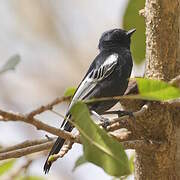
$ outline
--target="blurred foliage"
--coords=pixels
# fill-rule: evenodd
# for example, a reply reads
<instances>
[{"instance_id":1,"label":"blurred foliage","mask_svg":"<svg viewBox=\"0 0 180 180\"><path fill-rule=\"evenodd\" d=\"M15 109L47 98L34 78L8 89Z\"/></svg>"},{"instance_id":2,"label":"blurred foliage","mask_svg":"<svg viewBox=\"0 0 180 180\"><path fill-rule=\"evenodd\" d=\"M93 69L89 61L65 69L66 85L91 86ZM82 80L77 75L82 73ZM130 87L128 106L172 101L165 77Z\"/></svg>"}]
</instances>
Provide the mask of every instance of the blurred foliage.
<instances>
[{"instance_id":1,"label":"blurred foliage","mask_svg":"<svg viewBox=\"0 0 180 180\"><path fill-rule=\"evenodd\" d=\"M0 176L4 175L5 174L6 176L6 173L8 178L8 176L9 171L13 168L13 170L17 170L13 167L16 167L14 166L16 162L16 160L14 159L10 159L12 160L5 161L4 163L0 164ZM15 178L14 176L13 179L14 180L44 180L46 179L40 176L32 176L20 175L24 173L24 169L22 167L22 171L19 171L19 169L18 170L19 172L18 173ZM12 179L10 176L9 179ZM9 175L11 176L11 172ZM1 180L1 177L0 178Z\"/></svg>"},{"instance_id":2,"label":"blurred foliage","mask_svg":"<svg viewBox=\"0 0 180 180\"><path fill-rule=\"evenodd\" d=\"M20 176L15 179L16 180L44 180L46 179L40 176Z\"/></svg>"},{"instance_id":3,"label":"blurred foliage","mask_svg":"<svg viewBox=\"0 0 180 180\"><path fill-rule=\"evenodd\" d=\"M65 97L71 96L71 98L74 94L76 90L76 88L72 87L71 87L67 89L66 90L64 94Z\"/></svg>"},{"instance_id":4,"label":"blurred foliage","mask_svg":"<svg viewBox=\"0 0 180 180\"><path fill-rule=\"evenodd\" d=\"M75 165L72 171L75 171L77 167L81 166L82 164L87 163L87 161L84 156L83 154L82 156L81 156L76 160Z\"/></svg>"},{"instance_id":5,"label":"blurred foliage","mask_svg":"<svg viewBox=\"0 0 180 180\"><path fill-rule=\"evenodd\" d=\"M152 79L140 78L136 78L140 95L140 99L154 100L161 101L169 100L179 98L180 96L180 89L163 81ZM135 98L136 97L138 98L138 94L137 96L135 94Z\"/></svg>"},{"instance_id":6,"label":"blurred foliage","mask_svg":"<svg viewBox=\"0 0 180 180\"><path fill-rule=\"evenodd\" d=\"M16 54L16 55L11 56L7 61L0 69L0 74L1 74L7 71L11 70L15 70L15 67L19 64L20 60L20 55Z\"/></svg>"},{"instance_id":7,"label":"blurred foliage","mask_svg":"<svg viewBox=\"0 0 180 180\"><path fill-rule=\"evenodd\" d=\"M5 163L0 164L0 177L2 175L11 169L16 161L17 160L13 159L11 160L3 162Z\"/></svg>"},{"instance_id":8,"label":"blurred foliage","mask_svg":"<svg viewBox=\"0 0 180 180\"><path fill-rule=\"evenodd\" d=\"M130 170L127 156L121 144L115 139L111 137L107 134L105 130L101 129L98 125L95 124L91 118L87 107L84 103L80 102L78 102L72 107L71 111L73 118L73 123L75 126L79 131L81 135L81 141L83 144L84 157L87 161L91 162L104 169L104 171L108 173L110 175L118 177L130 174Z\"/></svg>"},{"instance_id":9,"label":"blurred foliage","mask_svg":"<svg viewBox=\"0 0 180 180\"><path fill-rule=\"evenodd\" d=\"M123 21L123 25L124 29L128 30L134 28L136 28L136 32L133 34L131 40L132 38L131 49L132 53L135 63L138 64L144 61L145 59L145 24L144 17L140 16L139 14L139 10L143 9L145 4L145 0L129 0L129 2L124 15Z\"/></svg>"}]
</instances>

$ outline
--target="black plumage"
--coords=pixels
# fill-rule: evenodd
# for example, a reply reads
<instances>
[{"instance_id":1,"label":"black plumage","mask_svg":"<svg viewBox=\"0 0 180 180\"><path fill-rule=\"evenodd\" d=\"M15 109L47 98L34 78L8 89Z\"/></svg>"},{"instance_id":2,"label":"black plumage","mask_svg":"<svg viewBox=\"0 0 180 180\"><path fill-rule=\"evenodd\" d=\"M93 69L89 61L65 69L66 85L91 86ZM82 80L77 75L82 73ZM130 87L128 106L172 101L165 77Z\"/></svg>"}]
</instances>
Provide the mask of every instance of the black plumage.
<instances>
[{"instance_id":1,"label":"black plumage","mask_svg":"<svg viewBox=\"0 0 180 180\"><path fill-rule=\"evenodd\" d=\"M127 31L120 29L113 29L103 33L99 41L98 47L100 52L99 53L90 66L86 74L77 89L73 97L68 109L66 116L63 123L62 122L61 128L65 130L70 132L73 128L68 121L71 116L69 112L72 106L77 100L81 100L93 98L119 96L123 95L128 85L128 79L131 74L133 64L130 49L130 41L131 36L136 29L129 30L131 31ZM89 105L89 110L94 111L99 114L102 114L113 106L117 103L116 99L111 101L97 102ZM48 160L49 156L58 153L63 145L65 140L59 137L58 137L54 145L51 150L45 163L44 168L46 174L49 170L52 164Z\"/></svg>"}]
</instances>

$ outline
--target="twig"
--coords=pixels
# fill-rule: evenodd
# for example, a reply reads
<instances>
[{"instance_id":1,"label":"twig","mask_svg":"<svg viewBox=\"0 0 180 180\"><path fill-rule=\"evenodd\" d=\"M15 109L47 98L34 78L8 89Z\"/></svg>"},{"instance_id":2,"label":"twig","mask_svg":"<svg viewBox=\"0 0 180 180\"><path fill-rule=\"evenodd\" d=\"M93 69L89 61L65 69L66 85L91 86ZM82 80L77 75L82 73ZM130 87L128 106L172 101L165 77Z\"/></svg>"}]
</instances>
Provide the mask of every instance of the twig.
<instances>
[{"instance_id":1,"label":"twig","mask_svg":"<svg viewBox=\"0 0 180 180\"><path fill-rule=\"evenodd\" d=\"M29 118L36 116L34 115L40 114L45 111L50 110L52 110L54 106L65 101L66 101L70 100L70 96L66 97L64 97L56 98L55 100L48 104L47 105L41 106L38 108L34 110L27 114L27 116L31 117Z\"/></svg>"},{"instance_id":2,"label":"twig","mask_svg":"<svg viewBox=\"0 0 180 180\"><path fill-rule=\"evenodd\" d=\"M139 10L139 15L145 17L145 11L146 10L143 9Z\"/></svg>"},{"instance_id":3,"label":"twig","mask_svg":"<svg viewBox=\"0 0 180 180\"><path fill-rule=\"evenodd\" d=\"M52 110L54 105L67 100L70 98L68 97L64 97L62 98L58 98L51 103L45 106L42 106L25 115L19 113L9 112L1 110L0 111L0 121L21 121L30 124L34 126L39 130L43 130L50 133L70 141L69 142L66 146L64 146L61 152L53 157L55 159L54 160L65 155L72 146L73 142L80 143L80 139L79 136L75 136L73 135L69 132L57 129L57 128L50 126L40 121L33 116L35 116L47 110ZM32 141L28 141L0 150L0 160L2 160L12 158L17 158L30 154L46 150L52 147L54 140L50 139L44 139L42 140ZM118 118L111 121L111 125L113 126L113 124L119 122L119 127L121 123L121 125L126 125L122 123L122 122L126 120L130 116L123 116L125 117ZM148 105L144 105L140 111L133 113L133 116L136 117L143 114L147 109ZM120 97L115 97L115 99L118 99L122 97ZM110 125L109 130L113 129ZM109 100L109 98L105 98L104 100ZM118 135L118 137L116 136L117 139L120 139ZM121 139L123 139L122 136ZM125 136L124 139L126 139Z\"/></svg>"},{"instance_id":4,"label":"twig","mask_svg":"<svg viewBox=\"0 0 180 180\"><path fill-rule=\"evenodd\" d=\"M27 159L26 163L17 169L15 169L15 171L11 173L13 174L10 175L8 180L12 180L18 178L18 177L22 172L26 172L30 165L32 164L33 160L34 159L28 158Z\"/></svg>"},{"instance_id":5,"label":"twig","mask_svg":"<svg viewBox=\"0 0 180 180\"><path fill-rule=\"evenodd\" d=\"M64 119L65 117L61 114L60 113L55 111L52 109L53 110L49 110L52 112L58 116L59 116Z\"/></svg>"},{"instance_id":6,"label":"twig","mask_svg":"<svg viewBox=\"0 0 180 180\"><path fill-rule=\"evenodd\" d=\"M44 143L39 145L33 146L28 147L20 149L7 152L3 153L0 153L0 160L3 160L13 158L17 158L28 155L34 153L50 149L53 146L54 142L55 141L51 141L51 142ZM124 147L126 149L136 149L140 150L144 148L146 148L150 150L158 149L160 151L164 150L165 146L161 143L153 141L140 140L124 141L123 142L121 138L121 143ZM51 156L50 157L50 161L54 161L58 159L59 157L63 157L71 148L73 143L72 142L68 142L70 143L66 146L64 146L64 150L62 151L59 152L61 153ZM118 137L117 137L113 135L113 137L118 138L116 139L120 141L119 135Z\"/></svg>"},{"instance_id":7,"label":"twig","mask_svg":"<svg viewBox=\"0 0 180 180\"><path fill-rule=\"evenodd\" d=\"M107 133L112 136L118 140L120 142L129 140L131 133L130 131L124 131L120 132L119 130L117 131Z\"/></svg>"},{"instance_id":8,"label":"twig","mask_svg":"<svg viewBox=\"0 0 180 180\"><path fill-rule=\"evenodd\" d=\"M49 139L45 139L30 141L26 141L22 143L6 148L3 148L0 152L0 160L3 160L13 158L17 158L34 153L50 149L53 145L55 141L55 138L51 138ZM74 142L75 141L72 141L66 140L66 143L61 150L59 154L53 156L54 161L60 157L63 157L71 148ZM75 137L80 144L80 140L79 134L75 136ZM112 135L119 140L119 134L118 136L114 134L109 134ZM127 140L127 137L126 139L124 135L124 140ZM121 139L123 140L122 136Z\"/></svg>"},{"instance_id":9,"label":"twig","mask_svg":"<svg viewBox=\"0 0 180 180\"><path fill-rule=\"evenodd\" d=\"M169 83L174 86L177 87L179 87L180 89L180 75L177 76L170 81Z\"/></svg>"},{"instance_id":10,"label":"twig","mask_svg":"<svg viewBox=\"0 0 180 180\"><path fill-rule=\"evenodd\" d=\"M79 143L79 140L73 135L69 132L62 130L56 128L48 125L40 121L33 117L28 115L24 115L19 113L8 112L1 110L0 109L0 114L1 116L0 121L22 121L29 124L34 125L37 129L46 131L50 133L68 140L73 141ZM138 111L133 113L133 116L136 117L142 115L147 109L149 105L150 104L146 104ZM111 120L110 123L111 124L125 120L129 118L129 116L124 116L122 117ZM32 111L35 112L39 112L42 110L37 110L39 111Z\"/></svg>"},{"instance_id":11,"label":"twig","mask_svg":"<svg viewBox=\"0 0 180 180\"><path fill-rule=\"evenodd\" d=\"M47 140L37 140L35 141L40 143L40 144L33 145L28 147L18 149L14 149L15 146L8 148L13 150L6 152L2 151L4 152L0 153L0 160L3 160L13 158L17 158L28 155L34 153L39 152L50 149L53 145L55 141L51 139ZM131 134L129 131L118 134L116 134L111 132L110 135L117 139L117 140L121 142L125 149L137 149L146 148L150 149L155 148L160 148L160 145L162 146L161 149L164 147L162 143L159 143L154 141L136 140L129 141L125 141L123 140L128 140L129 137L127 137ZM51 162L56 160L60 157L63 157L71 148L74 142L72 141L67 141L67 143L65 144L60 152L60 153L57 154L49 157ZM34 144L35 140L31 144L29 141L29 145ZM79 135L76 136L76 138L79 139ZM45 141L44 142L44 143L41 142ZM21 144L23 144L22 142ZM47 141L49 142L46 142Z\"/></svg>"},{"instance_id":12,"label":"twig","mask_svg":"<svg viewBox=\"0 0 180 180\"><path fill-rule=\"evenodd\" d=\"M127 141L121 142L121 143L125 149L133 149L142 151L146 150L149 151L153 151L155 150L160 151L164 151L166 148L166 143L156 141L146 140L133 140L131 141Z\"/></svg>"},{"instance_id":13,"label":"twig","mask_svg":"<svg viewBox=\"0 0 180 180\"><path fill-rule=\"evenodd\" d=\"M107 127L107 131L113 131L121 128L125 128L130 129L132 128L132 124L127 121L127 119L131 118L128 116L130 115L126 115L124 116L110 120L109 124L110 123L111 124ZM132 113L132 117L136 118L143 115L148 109L150 105L150 102L142 106L140 110L136 112L134 112ZM97 124L102 125L103 125L103 122Z\"/></svg>"},{"instance_id":14,"label":"twig","mask_svg":"<svg viewBox=\"0 0 180 180\"><path fill-rule=\"evenodd\" d=\"M128 116L128 118L120 120L119 122L112 123L112 124L108 126L106 130L109 131L113 131L117 130L121 128L125 128L129 130L133 127L131 127L131 122L130 124L128 120L129 118Z\"/></svg>"},{"instance_id":15,"label":"twig","mask_svg":"<svg viewBox=\"0 0 180 180\"><path fill-rule=\"evenodd\" d=\"M139 99L139 95L138 97L134 95L122 95L124 96L119 96L107 97L97 98L93 99L83 100L84 103L89 104L97 102L110 101L115 100L130 99Z\"/></svg>"},{"instance_id":16,"label":"twig","mask_svg":"<svg viewBox=\"0 0 180 180\"><path fill-rule=\"evenodd\" d=\"M67 141L63 146L59 153L57 154L51 155L48 160L48 162L54 163L52 162L56 161L59 157L60 158L64 157L65 153L66 155L72 147L72 145L75 143L71 141Z\"/></svg>"},{"instance_id":17,"label":"twig","mask_svg":"<svg viewBox=\"0 0 180 180\"><path fill-rule=\"evenodd\" d=\"M180 98L172 100L170 100L163 102L163 104L167 104L173 106L171 107L175 107L180 108Z\"/></svg>"},{"instance_id":18,"label":"twig","mask_svg":"<svg viewBox=\"0 0 180 180\"><path fill-rule=\"evenodd\" d=\"M143 105L139 111L135 112L132 113L132 117L137 118L138 116L142 116L148 109L150 105L150 103L146 103L148 104ZM113 123L121 122L123 120L129 119L129 115L127 115L117 118L113 119L110 121L110 125L115 124Z\"/></svg>"},{"instance_id":19,"label":"twig","mask_svg":"<svg viewBox=\"0 0 180 180\"><path fill-rule=\"evenodd\" d=\"M53 144L56 141L51 141L41 144L37 145L24 148L11 151L0 153L0 160L3 160L13 158L17 158L30 154L37 152L43 151L51 148Z\"/></svg>"},{"instance_id":20,"label":"twig","mask_svg":"<svg viewBox=\"0 0 180 180\"><path fill-rule=\"evenodd\" d=\"M8 112L6 111L0 110L0 117L1 115L0 121L20 121L30 124L34 126L39 130L43 130L50 133L65 139L73 140L73 141L77 142L75 136L74 136L70 133L66 131L50 126L28 115L24 115L19 113Z\"/></svg>"},{"instance_id":21,"label":"twig","mask_svg":"<svg viewBox=\"0 0 180 180\"><path fill-rule=\"evenodd\" d=\"M164 102L162 102L162 104L166 104L176 107L180 107L180 98L176 98L178 99L169 100ZM177 76L170 81L169 84L170 84L178 88L180 88L180 75Z\"/></svg>"},{"instance_id":22,"label":"twig","mask_svg":"<svg viewBox=\"0 0 180 180\"><path fill-rule=\"evenodd\" d=\"M5 148L0 149L0 154L2 153L11 151L20 149L28 147L42 144L53 140L55 139L53 138L49 139L43 139L30 141L30 140L25 141L21 143L17 144L16 145Z\"/></svg>"}]
</instances>

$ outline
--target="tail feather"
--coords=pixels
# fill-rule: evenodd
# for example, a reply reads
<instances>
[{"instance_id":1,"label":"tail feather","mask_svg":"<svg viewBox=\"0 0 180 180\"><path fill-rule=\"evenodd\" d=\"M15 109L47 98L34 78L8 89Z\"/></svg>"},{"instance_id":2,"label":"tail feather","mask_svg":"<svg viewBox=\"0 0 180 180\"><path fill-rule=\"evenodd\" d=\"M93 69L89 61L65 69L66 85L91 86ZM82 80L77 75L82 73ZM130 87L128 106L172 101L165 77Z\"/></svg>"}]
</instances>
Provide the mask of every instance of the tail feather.
<instances>
[{"instance_id":1,"label":"tail feather","mask_svg":"<svg viewBox=\"0 0 180 180\"><path fill-rule=\"evenodd\" d=\"M65 141L65 139L58 137L51 150L48 156L44 165L44 168L43 168L46 175L48 173L52 164L51 162L48 162L48 160L50 156L58 153L61 149ZM69 131L69 132L72 131L73 128L69 122L66 122L65 127L64 125L64 130Z\"/></svg>"}]
</instances>

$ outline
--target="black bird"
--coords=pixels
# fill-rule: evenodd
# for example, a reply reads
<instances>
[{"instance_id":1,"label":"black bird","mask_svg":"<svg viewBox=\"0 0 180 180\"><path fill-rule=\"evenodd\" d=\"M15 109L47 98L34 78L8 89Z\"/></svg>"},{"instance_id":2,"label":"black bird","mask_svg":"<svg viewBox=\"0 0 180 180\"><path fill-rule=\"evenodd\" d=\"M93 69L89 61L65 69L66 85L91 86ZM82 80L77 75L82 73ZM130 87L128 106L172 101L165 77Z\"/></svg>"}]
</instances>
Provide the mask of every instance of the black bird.
<instances>
[{"instance_id":1,"label":"black bird","mask_svg":"<svg viewBox=\"0 0 180 180\"><path fill-rule=\"evenodd\" d=\"M61 126L63 130L71 132L73 128L68 120L72 117L69 112L72 106L77 100L81 100L93 98L119 96L123 95L128 85L128 79L131 74L133 64L130 49L131 35L136 31L134 29L127 31L120 29L113 29L103 33L99 41L98 47L100 52L96 57L90 66L86 74L77 89L74 95L70 104L65 118ZM109 109L115 105L118 101L114 101L96 102L89 105L89 109L92 113L97 115L102 114ZM58 153L62 147L65 141L63 138L58 137L49 154L44 166L44 171L46 174L50 170L51 164L48 160L49 156Z\"/></svg>"}]
</instances>

